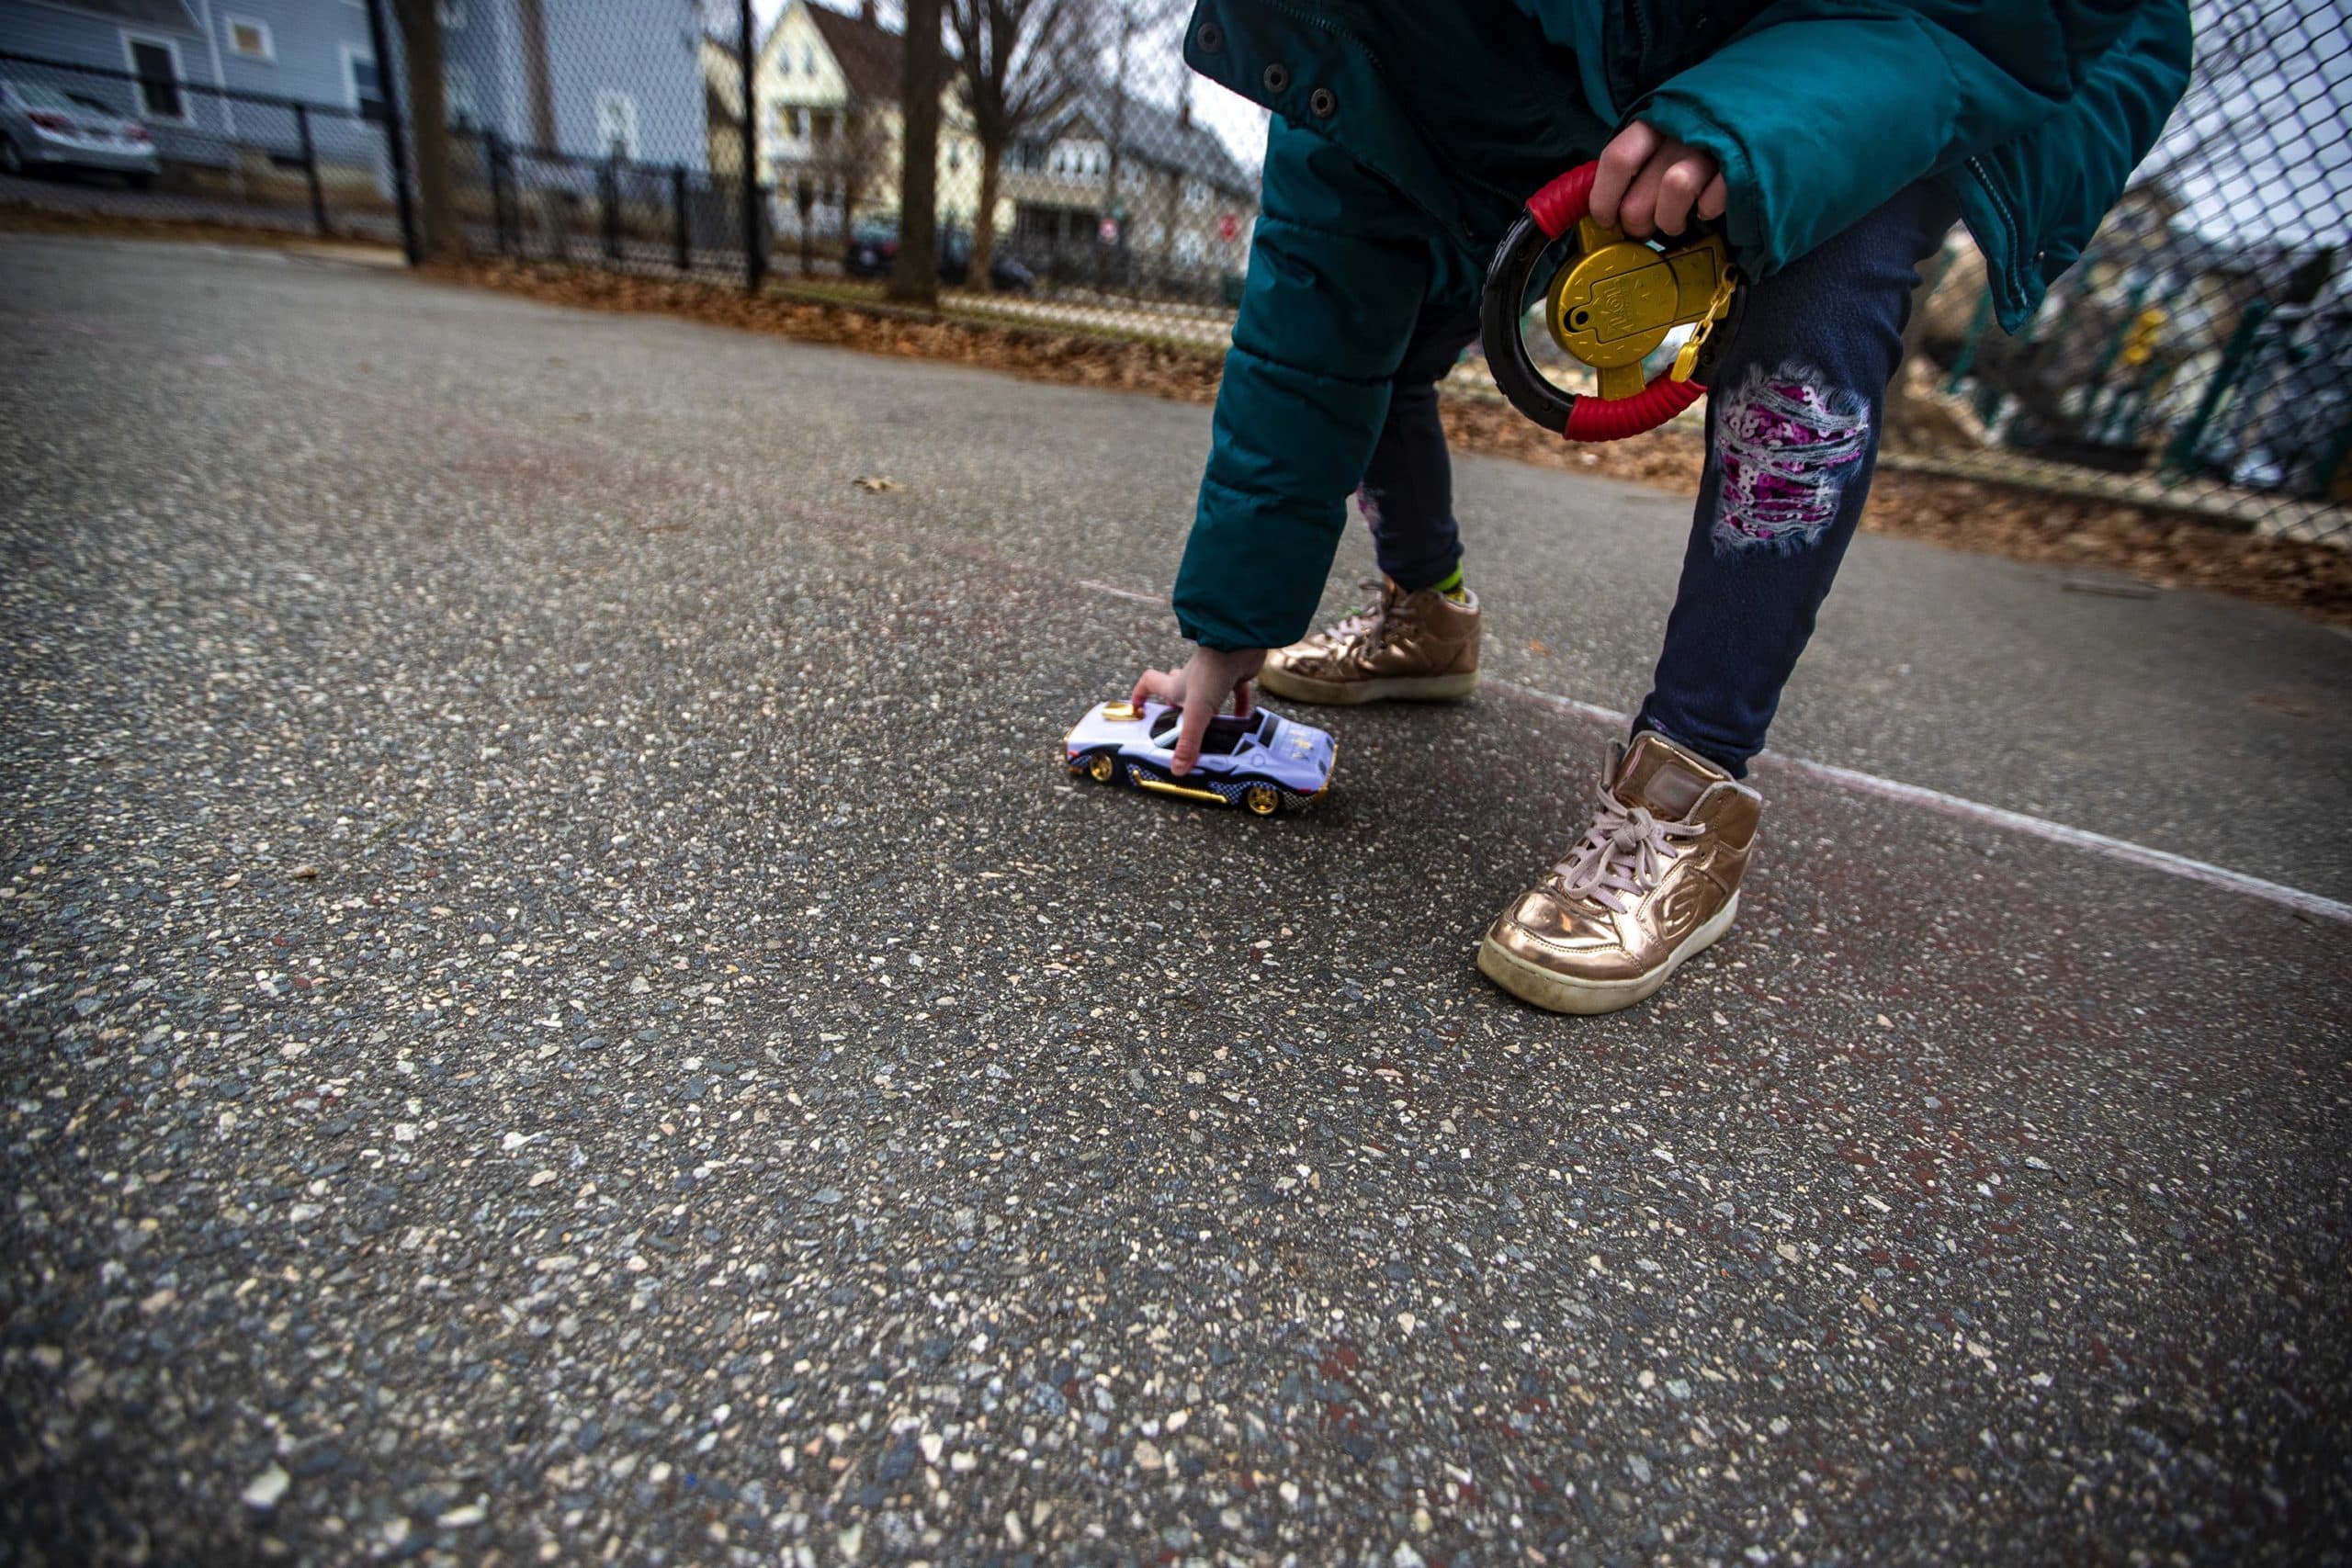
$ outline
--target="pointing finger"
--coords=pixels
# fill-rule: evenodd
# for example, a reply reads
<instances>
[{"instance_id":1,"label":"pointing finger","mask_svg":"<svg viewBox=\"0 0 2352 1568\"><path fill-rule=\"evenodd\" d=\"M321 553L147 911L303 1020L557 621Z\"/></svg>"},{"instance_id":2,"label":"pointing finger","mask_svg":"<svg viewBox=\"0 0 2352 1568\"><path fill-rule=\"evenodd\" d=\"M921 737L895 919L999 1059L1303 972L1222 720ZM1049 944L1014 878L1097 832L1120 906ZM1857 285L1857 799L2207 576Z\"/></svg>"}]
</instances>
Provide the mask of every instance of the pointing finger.
<instances>
[{"instance_id":1,"label":"pointing finger","mask_svg":"<svg viewBox=\"0 0 2352 1568\"><path fill-rule=\"evenodd\" d=\"M1191 701L1182 708L1177 742L1173 751L1172 772L1180 776L1188 773L1197 761L1210 719L1215 716L1217 705L1214 702Z\"/></svg>"}]
</instances>

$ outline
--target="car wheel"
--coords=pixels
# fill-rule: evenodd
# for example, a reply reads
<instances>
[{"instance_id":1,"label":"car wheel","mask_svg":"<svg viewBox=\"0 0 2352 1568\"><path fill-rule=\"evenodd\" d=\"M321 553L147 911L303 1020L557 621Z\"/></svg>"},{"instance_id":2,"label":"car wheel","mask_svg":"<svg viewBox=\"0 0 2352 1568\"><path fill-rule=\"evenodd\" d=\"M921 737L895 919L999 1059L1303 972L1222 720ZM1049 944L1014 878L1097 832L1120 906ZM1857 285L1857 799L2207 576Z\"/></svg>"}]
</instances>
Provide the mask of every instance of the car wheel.
<instances>
[{"instance_id":1,"label":"car wheel","mask_svg":"<svg viewBox=\"0 0 2352 1568\"><path fill-rule=\"evenodd\" d=\"M1096 753L1087 761L1086 768L1089 775L1098 783L1111 783L1116 772L1116 764L1110 753Z\"/></svg>"},{"instance_id":2,"label":"car wheel","mask_svg":"<svg viewBox=\"0 0 2352 1568\"><path fill-rule=\"evenodd\" d=\"M136 171L126 174L125 177L126 183L131 190L139 192L149 192L154 187L155 175L150 171Z\"/></svg>"},{"instance_id":3,"label":"car wheel","mask_svg":"<svg viewBox=\"0 0 2352 1568\"><path fill-rule=\"evenodd\" d=\"M23 157L14 141L5 137L0 137L0 172L12 176L22 175L26 170Z\"/></svg>"},{"instance_id":4,"label":"car wheel","mask_svg":"<svg viewBox=\"0 0 2352 1568\"><path fill-rule=\"evenodd\" d=\"M1265 784L1252 784L1244 791L1242 800L1248 810L1256 815L1268 816L1274 814L1281 806L1280 793L1272 786Z\"/></svg>"}]
</instances>

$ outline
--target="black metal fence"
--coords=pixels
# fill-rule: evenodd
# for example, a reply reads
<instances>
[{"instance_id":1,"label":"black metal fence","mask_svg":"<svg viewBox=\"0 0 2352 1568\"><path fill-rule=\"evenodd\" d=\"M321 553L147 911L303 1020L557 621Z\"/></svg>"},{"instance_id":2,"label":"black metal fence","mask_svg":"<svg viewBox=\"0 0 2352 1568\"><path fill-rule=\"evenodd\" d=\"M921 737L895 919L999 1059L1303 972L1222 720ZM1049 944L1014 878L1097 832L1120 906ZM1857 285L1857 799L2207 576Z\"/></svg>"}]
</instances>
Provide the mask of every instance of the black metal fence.
<instances>
[{"instance_id":1,"label":"black metal fence","mask_svg":"<svg viewBox=\"0 0 2352 1568\"><path fill-rule=\"evenodd\" d=\"M0 50L0 200L40 209L258 227L319 235L397 241L401 233L389 136L379 111L369 107L307 101Z\"/></svg>"},{"instance_id":2,"label":"black metal fence","mask_svg":"<svg viewBox=\"0 0 2352 1568\"><path fill-rule=\"evenodd\" d=\"M746 251L741 191L731 183L680 163L659 166L610 156L597 159L515 146L494 132L453 136L450 164L470 252L518 260L594 265L623 270L705 274L737 280L744 274Z\"/></svg>"}]
</instances>

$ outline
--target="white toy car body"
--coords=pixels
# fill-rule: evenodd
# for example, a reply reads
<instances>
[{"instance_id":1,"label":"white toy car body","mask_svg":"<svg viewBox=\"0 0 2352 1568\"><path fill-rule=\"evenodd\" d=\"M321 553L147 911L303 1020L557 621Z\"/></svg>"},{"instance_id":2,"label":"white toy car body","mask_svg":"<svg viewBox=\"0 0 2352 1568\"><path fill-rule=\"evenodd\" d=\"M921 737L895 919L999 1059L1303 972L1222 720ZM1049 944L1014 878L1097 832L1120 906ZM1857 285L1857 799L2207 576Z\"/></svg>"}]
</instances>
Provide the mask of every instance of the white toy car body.
<instances>
[{"instance_id":1,"label":"white toy car body","mask_svg":"<svg viewBox=\"0 0 2352 1568\"><path fill-rule=\"evenodd\" d=\"M1092 707L1065 739L1065 759L1069 771L1096 780L1208 804L1236 807L1261 816L1306 805L1328 788L1336 761L1336 742L1327 731L1283 718L1261 705L1246 719L1222 716L1213 720L1195 767L1181 778L1172 773L1172 751L1179 723L1178 710L1155 702L1138 708L1121 701Z\"/></svg>"}]
</instances>

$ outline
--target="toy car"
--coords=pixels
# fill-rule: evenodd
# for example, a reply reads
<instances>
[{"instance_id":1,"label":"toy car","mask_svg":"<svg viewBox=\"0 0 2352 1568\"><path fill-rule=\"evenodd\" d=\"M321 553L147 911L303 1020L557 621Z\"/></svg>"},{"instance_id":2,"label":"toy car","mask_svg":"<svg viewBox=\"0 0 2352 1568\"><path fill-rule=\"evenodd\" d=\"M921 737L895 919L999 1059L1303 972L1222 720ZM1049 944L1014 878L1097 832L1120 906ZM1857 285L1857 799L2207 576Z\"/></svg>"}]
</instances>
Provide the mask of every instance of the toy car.
<instances>
[{"instance_id":1,"label":"toy car","mask_svg":"<svg viewBox=\"0 0 2352 1568\"><path fill-rule=\"evenodd\" d=\"M1195 767L1180 780L1172 772L1172 754L1181 717L1176 708L1154 702L1138 708L1125 702L1107 702L1091 708L1065 739L1068 770L1102 783L1119 784L1202 803L1238 807L1261 817L1306 805L1327 790L1336 761L1336 742L1328 732L1283 718L1261 706L1246 718L1221 716L1212 720Z\"/></svg>"}]
</instances>

